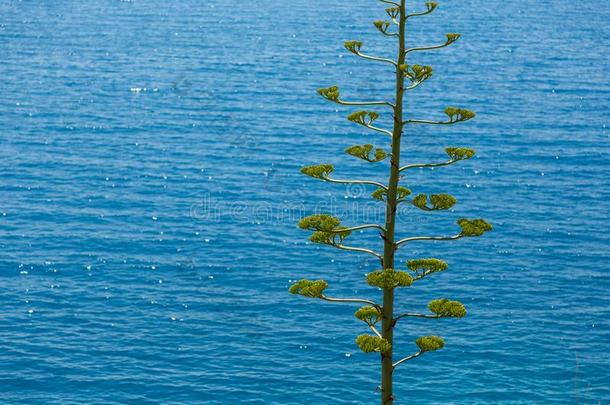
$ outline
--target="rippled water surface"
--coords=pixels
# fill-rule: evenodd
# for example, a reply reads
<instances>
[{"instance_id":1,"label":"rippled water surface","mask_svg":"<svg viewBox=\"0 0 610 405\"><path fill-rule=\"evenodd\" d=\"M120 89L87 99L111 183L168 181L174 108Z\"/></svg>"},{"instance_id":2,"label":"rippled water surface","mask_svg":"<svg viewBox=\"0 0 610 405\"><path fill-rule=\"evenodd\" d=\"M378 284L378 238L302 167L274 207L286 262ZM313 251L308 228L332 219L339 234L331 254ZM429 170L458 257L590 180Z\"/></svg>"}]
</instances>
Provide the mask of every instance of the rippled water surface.
<instances>
[{"instance_id":1,"label":"rippled water surface","mask_svg":"<svg viewBox=\"0 0 610 405\"><path fill-rule=\"evenodd\" d=\"M297 172L302 165L333 161L338 177L385 180L386 166L366 165L341 153L347 145L370 142L383 147L388 139L353 126L343 118L352 110L327 104L314 93L316 88L340 83L347 98L383 99L392 95L392 73L386 66L358 59L342 50L342 41L361 38L368 53L391 57L392 39L380 37L370 22L384 17L383 4L372 0L333 2L318 0L274 1L24 1L0 0L0 404L144 403L261 404L377 404L378 357L359 353L353 338L367 330L351 316L355 308L294 298L286 292L291 281L303 277L328 279L331 294L379 299L379 292L365 286L363 275L378 265L367 256L312 246L294 222L315 209L334 211L347 225L381 220L381 207L372 203L367 189L327 184L305 178ZM403 182L417 192L450 192L460 199L453 212L433 214L406 208L401 212L400 236L454 233L458 217L485 217L496 229L484 238L412 245L400 252L400 260L435 255L448 261L451 269L397 295L398 309L424 311L427 300L444 296L464 301L470 314L462 320L421 320L404 323L397 331L396 354L411 354L416 336L435 333L446 338L446 349L402 365L395 374L397 404L607 404L610 400L609 212L610 208L609 87L608 70L610 5L606 2L468 0L443 4L434 15L412 20L409 44L436 44L446 32L461 32L464 38L447 50L414 55L412 62L434 65L435 77L407 96L409 117L435 119L447 105L465 106L479 112L476 120L456 127L409 127L404 137L404 162L438 161L447 145L475 147L479 157L452 167L410 173ZM367 232L351 236L352 245L382 249L376 234Z\"/></svg>"}]
</instances>

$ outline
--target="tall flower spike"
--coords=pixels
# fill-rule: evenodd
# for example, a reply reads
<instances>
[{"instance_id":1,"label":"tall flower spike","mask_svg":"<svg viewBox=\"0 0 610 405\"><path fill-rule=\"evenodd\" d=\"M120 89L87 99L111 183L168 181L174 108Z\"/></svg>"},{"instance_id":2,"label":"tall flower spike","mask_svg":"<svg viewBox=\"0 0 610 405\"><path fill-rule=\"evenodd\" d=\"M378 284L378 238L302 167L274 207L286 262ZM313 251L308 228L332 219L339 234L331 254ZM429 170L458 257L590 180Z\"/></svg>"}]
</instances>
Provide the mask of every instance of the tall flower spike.
<instances>
[{"instance_id":1,"label":"tall flower spike","mask_svg":"<svg viewBox=\"0 0 610 405\"><path fill-rule=\"evenodd\" d=\"M362 46L362 42L353 40L354 41L347 41L344 43L344 47L349 51L355 54L357 54L360 50Z\"/></svg>"},{"instance_id":2,"label":"tall flower spike","mask_svg":"<svg viewBox=\"0 0 610 405\"><path fill-rule=\"evenodd\" d=\"M478 219L470 220L462 218L457 221L457 223L462 230L461 235L467 237L471 237L480 236L486 232L493 229L492 225L482 219Z\"/></svg>"},{"instance_id":3,"label":"tall flower spike","mask_svg":"<svg viewBox=\"0 0 610 405\"><path fill-rule=\"evenodd\" d=\"M338 86L330 86L332 87L324 88L320 89L317 91L320 95L328 100L336 102L339 98L340 94L340 90Z\"/></svg>"},{"instance_id":4,"label":"tall flower spike","mask_svg":"<svg viewBox=\"0 0 610 405\"><path fill-rule=\"evenodd\" d=\"M382 0L387 15L383 21L375 21L374 25L381 34L399 39L391 42L393 58L374 56L361 51L364 42L353 40L343 42L346 50L366 60L391 64L392 98L346 100L337 86L319 89L318 93L326 99L341 105L363 109L349 114L348 120L390 138L391 150L378 148L368 143L349 146L345 153L369 162L375 162L391 157L392 163L387 165L387 181L335 179L332 164L320 164L301 168L303 174L331 183L374 186L372 197L383 202L383 224L371 223L347 228L334 216L318 214L303 218L298 226L311 232L310 242L329 245L339 250L371 254L380 261L380 265L366 275L366 282L375 290L382 289L383 301L379 303L363 298L335 298L324 295L327 285L325 281L301 280L289 289L292 293L336 303L358 303L359 309L353 314L371 331L355 339L362 352L380 352L381 379L379 388L380 404L390 405L397 399L393 390L394 371L398 365L444 347L444 340L437 336L422 336L415 341L420 350L400 359L394 359L395 331L397 320L405 318L459 318L467 315L463 303L443 298L430 301L425 313L407 312L395 314L394 307L396 303L395 288L411 286L413 282L434 273L445 271L448 266L442 260L431 258L408 260L407 267L397 270L396 251L412 241L447 241L480 235L492 229L491 225L481 219L459 219L460 232L456 234L412 236L399 239L396 234L400 204L411 203L425 210L450 209L457 200L448 194L423 194L411 197L411 190L400 186L406 182L402 170L443 167L473 157L475 153L472 149L451 146L445 149L449 158L430 163L401 164L401 145L404 141L404 126L408 124L449 125L474 118L474 111L449 106L445 111L449 118L431 119L410 118L412 107L405 99L406 92L417 88L437 73L429 65L407 64L412 52L422 52L445 48L460 38L459 34L452 33L446 34L446 41L427 46L410 46L407 23L411 17L425 16L437 8L435 0L423 0L417 10L409 4L406 9L404 1ZM366 229L377 229L383 252L341 243L350 233ZM376 109L382 106L391 108L392 112L381 124L375 122L380 115L364 109Z\"/></svg>"}]
</instances>

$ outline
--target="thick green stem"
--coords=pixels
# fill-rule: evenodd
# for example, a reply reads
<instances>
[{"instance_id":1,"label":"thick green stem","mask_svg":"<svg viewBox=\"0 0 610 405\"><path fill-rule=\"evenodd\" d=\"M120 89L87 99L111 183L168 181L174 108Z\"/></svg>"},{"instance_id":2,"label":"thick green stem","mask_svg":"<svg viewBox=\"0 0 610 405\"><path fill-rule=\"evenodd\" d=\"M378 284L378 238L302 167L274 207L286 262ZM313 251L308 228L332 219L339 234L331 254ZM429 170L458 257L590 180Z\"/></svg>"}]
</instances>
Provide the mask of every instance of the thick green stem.
<instances>
[{"instance_id":1,"label":"thick green stem","mask_svg":"<svg viewBox=\"0 0 610 405\"><path fill-rule=\"evenodd\" d=\"M386 229L384 241L383 268L394 268L395 240L395 228L397 205L397 191L400 175L400 156L401 138L403 127L404 73L397 67L396 72L396 100L394 106L394 121L392 137L392 153L386 205ZM393 404L394 399L392 386L393 378L393 349L381 356L382 367L381 384L381 405ZM383 292L382 335L393 347L393 323L394 289L385 288ZM398 67L405 63L405 29L406 17L405 0L400 0L399 34Z\"/></svg>"}]
</instances>

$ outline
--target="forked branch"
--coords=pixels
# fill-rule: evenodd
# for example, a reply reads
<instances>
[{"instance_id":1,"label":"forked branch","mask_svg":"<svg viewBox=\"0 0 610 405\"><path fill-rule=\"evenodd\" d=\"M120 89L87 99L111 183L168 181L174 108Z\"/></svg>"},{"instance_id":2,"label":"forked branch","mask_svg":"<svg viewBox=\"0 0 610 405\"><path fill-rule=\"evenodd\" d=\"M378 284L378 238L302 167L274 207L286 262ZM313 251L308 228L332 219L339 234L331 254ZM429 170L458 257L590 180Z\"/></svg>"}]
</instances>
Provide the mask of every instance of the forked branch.
<instances>
[{"instance_id":1,"label":"forked branch","mask_svg":"<svg viewBox=\"0 0 610 405\"><path fill-rule=\"evenodd\" d=\"M362 111L364 110L351 113L347 118L348 120L357 124L392 137L393 135L391 131L374 126L371 124L379 118L379 114L373 111Z\"/></svg>"},{"instance_id":2,"label":"forked branch","mask_svg":"<svg viewBox=\"0 0 610 405\"><path fill-rule=\"evenodd\" d=\"M449 125L461 122L467 121L475 117L476 115L473 111L465 109L453 107L447 107L444 111L448 118L448 121L436 121L413 119L404 121L403 124L409 124L413 123L418 124L447 125Z\"/></svg>"},{"instance_id":3,"label":"forked branch","mask_svg":"<svg viewBox=\"0 0 610 405\"><path fill-rule=\"evenodd\" d=\"M346 41L343 46L349 51L354 54L364 59L368 59L369 60L382 62L391 64L396 67L398 64L394 60L387 58L377 57L365 54L360 51L362 46L362 42L353 40L351 41Z\"/></svg>"},{"instance_id":4,"label":"forked branch","mask_svg":"<svg viewBox=\"0 0 610 405\"><path fill-rule=\"evenodd\" d=\"M341 105L354 106L374 106L385 105L393 108L394 110L395 107L393 103L385 101L345 101L340 98L340 90L338 86L333 86L317 90L319 94L326 99Z\"/></svg>"},{"instance_id":5,"label":"forked branch","mask_svg":"<svg viewBox=\"0 0 610 405\"><path fill-rule=\"evenodd\" d=\"M321 164L319 165L307 166L302 168L301 172L306 175L314 178L332 183L345 184L355 184L372 185L382 189L387 190L387 187L379 182L366 180L351 180L333 179L328 176L334 171L334 166L330 164Z\"/></svg>"},{"instance_id":6,"label":"forked branch","mask_svg":"<svg viewBox=\"0 0 610 405\"><path fill-rule=\"evenodd\" d=\"M445 43L437 45L420 47L409 48L405 50L405 55L406 55L412 52L420 51L424 51L440 49L446 47L450 45L459 39L460 35L460 34L453 33L450 33L446 34L447 39Z\"/></svg>"},{"instance_id":7,"label":"forked branch","mask_svg":"<svg viewBox=\"0 0 610 405\"><path fill-rule=\"evenodd\" d=\"M426 4L427 10L422 12L410 14L405 17L405 21L412 17L423 16L431 13L437 8L438 4L434 2L427 2Z\"/></svg>"}]
</instances>

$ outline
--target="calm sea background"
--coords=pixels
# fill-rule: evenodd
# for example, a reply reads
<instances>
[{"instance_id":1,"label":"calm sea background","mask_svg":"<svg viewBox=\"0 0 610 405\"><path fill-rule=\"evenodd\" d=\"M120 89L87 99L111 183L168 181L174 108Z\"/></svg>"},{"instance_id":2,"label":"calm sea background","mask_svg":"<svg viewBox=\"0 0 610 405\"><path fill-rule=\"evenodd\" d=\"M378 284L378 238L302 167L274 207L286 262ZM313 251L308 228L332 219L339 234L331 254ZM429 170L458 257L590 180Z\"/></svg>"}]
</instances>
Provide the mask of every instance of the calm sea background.
<instances>
[{"instance_id":1,"label":"calm sea background","mask_svg":"<svg viewBox=\"0 0 610 405\"><path fill-rule=\"evenodd\" d=\"M299 278L326 278L330 295L380 298L379 292L366 286L363 276L378 265L371 257L311 245L295 221L315 210L334 212L350 225L382 220L382 207L370 201L370 189L317 182L298 174L302 165L334 162L338 177L386 179L386 165L367 165L342 153L348 145L371 142L384 147L388 140L345 121L352 109L329 104L315 94L315 89L340 83L346 99L390 98L393 76L386 66L358 59L341 47L344 40L361 39L367 53L392 57L393 40L380 36L370 22L384 18L384 4L371 0L332 2L317 0L273 1L180 0L0 1L0 404L152 403L175 404L377 404L378 356L361 354L353 340L367 329L352 316L355 307L307 300L287 294L289 284ZM424 311L429 299L447 297L464 301L470 314L464 319L406 321L397 331L396 355L413 353L415 337L434 333L446 338L446 348L399 367L395 381L397 404L610 404L610 252L610 187L609 106L610 4L606 1L573 2L565 0L518 1L468 0L443 3L433 15L411 20L409 44L438 44L447 32L460 32L464 37L450 49L413 55L411 62L433 65L435 77L406 97L410 118L440 118L447 104L471 108L479 114L473 122L449 127L411 127L405 132L403 162L440 161L447 145L475 147L479 157L450 167L410 173L403 182L417 193L450 192L460 200L451 213L431 213L403 208L399 235L451 234L459 217L486 217L496 228L484 237L448 243L414 243L400 253L400 261L433 255L449 262L450 270L397 294L397 309ZM367 231L350 237L352 245L382 249L376 234ZM388 112L380 109L382 125L388 123Z\"/></svg>"}]
</instances>

